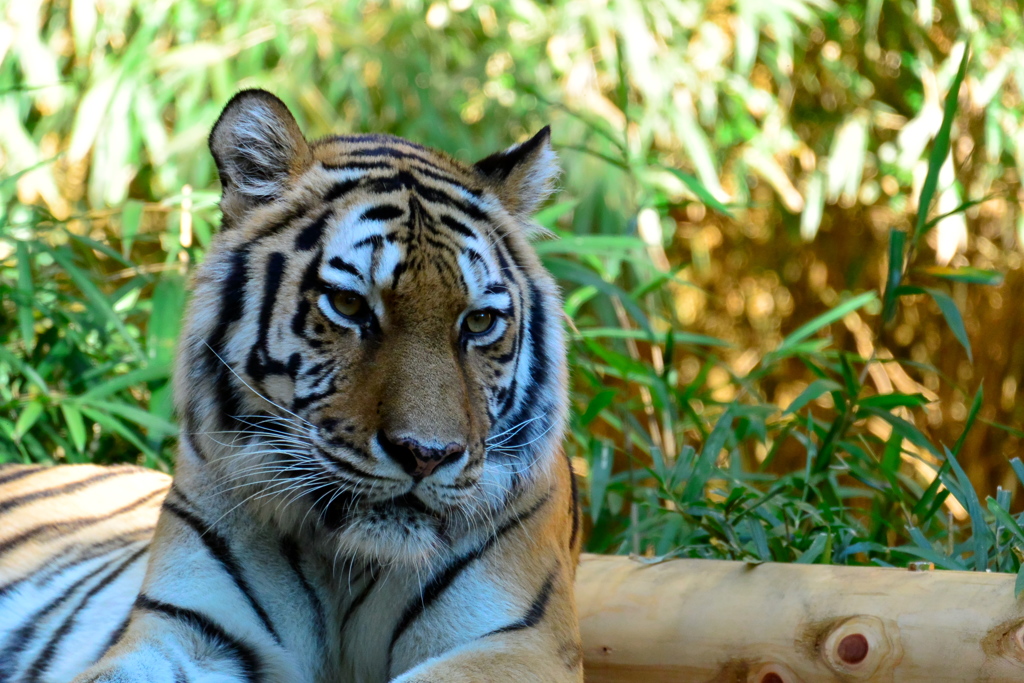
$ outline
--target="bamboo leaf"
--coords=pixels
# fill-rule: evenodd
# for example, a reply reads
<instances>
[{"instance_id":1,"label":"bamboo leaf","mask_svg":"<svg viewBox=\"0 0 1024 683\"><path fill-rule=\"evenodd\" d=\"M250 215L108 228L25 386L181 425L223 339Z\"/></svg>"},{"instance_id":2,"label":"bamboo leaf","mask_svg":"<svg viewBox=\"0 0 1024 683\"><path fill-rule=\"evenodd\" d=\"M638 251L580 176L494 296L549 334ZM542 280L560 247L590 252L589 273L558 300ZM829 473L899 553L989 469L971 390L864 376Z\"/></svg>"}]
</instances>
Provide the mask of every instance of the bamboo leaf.
<instances>
[{"instance_id":1,"label":"bamboo leaf","mask_svg":"<svg viewBox=\"0 0 1024 683\"><path fill-rule=\"evenodd\" d=\"M846 315L865 306L878 298L876 292L865 292L838 305L834 308L818 316L801 326L785 338L779 347L774 353L780 354L829 325L841 319Z\"/></svg>"},{"instance_id":2,"label":"bamboo leaf","mask_svg":"<svg viewBox=\"0 0 1024 683\"><path fill-rule=\"evenodd\" d=\"M933 288L923 288L937 304L951 330L958 341L967 352L968 360L973 362L973 356L970 342L968 338L963 319L956 304L950 296L944 292Z\"/></svg>"},{"instance_id":3,"label":"bamboo leaf","mask_svg":"<svg viewBox=\"0 0 1024 683\"><path fill-rule=\"evenodd\" d=\"M960 88L965 78L970 52L970 46L965 44L962 58L957 72L951 84L945 103L942 122L933 142L929 158L927 174L921 190L916 223L913 233L913 243L917 245L927 232L927 219L936 190L941 168L949 152L951 128L956 112Z\"/></svg>"},{"instance_id":4,"label":"bamboo leaf","mask_svg":"<svg viewBox=\"0 0 1024 683\"><path fill-rule=\"evenodd\" d=\"M14 427L12 438L16 441L20 441L37 422L44 412L44 405L42 401L37 399L29 402L21 411Z\"/></svg>"},{"instance_id":5,"label":"bamboo leaf","mask_svg":"<svg viewBox=\"0 0 1024 683\"><path fill-rule=\"evenodd\" d=\"M27 242L19 240L17 244L17 266L18 278L17 289L20 300L16 304L17 314L20 332L26 352L26 356L30 356L35 346L34 315L33 311L34 289L31 266L31 256Z\"/></svg>"},{"instance_id":6,"label":"bamboo leaf","mask_svg":"<svg viewBox=\"0 0 1024 683\"><path fill-rule=\"evenodd\" d=\"M818 379L813 382L804 389L783 412L783 416L795 413L809 403L815 400L825 393L833 391L838 391L842 389L842 386L832 380L824 379Z\"/></svg>"},{"instance_id":7,"label":"bamboo leaf","mask_svg":"<svg viewBox=\"0 0 1024 683\"><path fill-rule=\"evenodd\" d=\"M86 430L83 418L80 410L72 402L67 401L60 403L60 408L74 445L79 452L84 451L86 443Z\"/></svg>"}]
</instances>

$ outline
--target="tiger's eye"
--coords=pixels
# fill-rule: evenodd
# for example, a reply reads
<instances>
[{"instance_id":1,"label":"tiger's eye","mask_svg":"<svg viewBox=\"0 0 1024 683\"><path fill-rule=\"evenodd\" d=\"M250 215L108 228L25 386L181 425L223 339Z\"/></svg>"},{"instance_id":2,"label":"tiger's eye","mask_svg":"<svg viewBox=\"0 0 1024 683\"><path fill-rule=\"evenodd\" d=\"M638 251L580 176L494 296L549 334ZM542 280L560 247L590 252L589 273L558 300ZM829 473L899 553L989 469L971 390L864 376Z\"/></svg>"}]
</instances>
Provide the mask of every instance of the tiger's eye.
<instances>
[{"instance_id":1,"label":"tiger's eye","mask_svg":"<svg viewBox=\"0 0 1024 683\"><path fill-rule=\"evenodd\" d=\"M465 320L465 325L468 331L475 334L480 334L486 332L493 326L495 318L494 314L488 311L476 311L469 314Z\"/></svg>"},{"instance_id":2,"label":"tiger's eye","mask_svg":"<svg viewBox=\"0 0 1024 683\"><path fill-rule=\"evenodd\" d=\"M350 318L359 316L364 310L366 302L364 298L356 292L344 290L332 293L330 297L330 302L335 311L342 315Z\"/></svg>"}]
</instances>

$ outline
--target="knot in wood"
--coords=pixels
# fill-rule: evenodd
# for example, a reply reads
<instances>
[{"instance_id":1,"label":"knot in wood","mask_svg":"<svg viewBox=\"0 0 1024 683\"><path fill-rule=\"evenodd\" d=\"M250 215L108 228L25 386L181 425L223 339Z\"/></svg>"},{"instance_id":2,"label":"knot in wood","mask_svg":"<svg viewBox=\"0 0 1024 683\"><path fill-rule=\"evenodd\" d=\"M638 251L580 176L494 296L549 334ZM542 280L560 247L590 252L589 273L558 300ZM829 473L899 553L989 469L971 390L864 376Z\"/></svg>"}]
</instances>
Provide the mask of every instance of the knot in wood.
<instances>
[{"instance_id":1,"label":"knot in wood","mask_svg":"<svg viewBox=\"0 0 1024 683\"><path fill-rule=\"evenodd\" d=\"M857 633L847 635L840 640L837 650L838 657L849 664L856 664L861 662L867 657L869 650L869 644L867 639L863 634Z\"/></svg>"}]
</instances>

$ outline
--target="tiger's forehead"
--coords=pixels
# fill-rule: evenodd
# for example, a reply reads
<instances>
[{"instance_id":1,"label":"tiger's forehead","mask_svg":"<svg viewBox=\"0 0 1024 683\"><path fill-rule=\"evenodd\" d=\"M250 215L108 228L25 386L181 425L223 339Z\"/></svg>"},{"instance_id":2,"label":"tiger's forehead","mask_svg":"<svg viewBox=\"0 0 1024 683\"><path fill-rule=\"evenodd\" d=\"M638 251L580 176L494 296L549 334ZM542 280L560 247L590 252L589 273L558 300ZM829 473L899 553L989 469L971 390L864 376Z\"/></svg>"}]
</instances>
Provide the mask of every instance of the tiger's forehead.
<instances>
[{"instance_id":1,"label":"tiger's forehead","mask_svg":"<svg viewBox=\"0 0 1024 683\"><path fill-rule=\"evenodd\" d=\"M479 197L483 196L483 185L476 171L447 154L398 137L382 134L365 134L327 137L312 143L311 149L315 159L326 168L364 168L372 170L390 167L397 170L414 169L420 174L451 185L472 196Z\"/></svg>"},{"instance_id":2,"label":"tiger's forehead","mask_svg":"<svg viewBox=\"0 0 1024 683\"><path fill-rule=\"evenodd\" d=\"M475 304L506 308L509 299L498 242L501 232L497 202L484 191L474 172L442 154L398 138L376 135L331 138L317 143L314 152L321 181L326 187L319 241L323 249L319 278L332 286L367 293L405 288L442 287Z\"/></svg>"}]
</instances>

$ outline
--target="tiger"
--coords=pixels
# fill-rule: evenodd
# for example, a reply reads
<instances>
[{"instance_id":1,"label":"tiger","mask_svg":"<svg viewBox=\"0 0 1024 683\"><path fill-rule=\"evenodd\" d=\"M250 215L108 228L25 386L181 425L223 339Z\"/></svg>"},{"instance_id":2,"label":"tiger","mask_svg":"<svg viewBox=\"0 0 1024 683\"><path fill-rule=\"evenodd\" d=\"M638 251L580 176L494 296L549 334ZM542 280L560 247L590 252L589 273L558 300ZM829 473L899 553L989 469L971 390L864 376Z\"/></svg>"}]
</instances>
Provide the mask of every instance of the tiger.
<instances>
[{"instance_id":1,"label":"tiger","mask_svg":"<svg viewBox=\"0 0 1024 683\"><path fill-rule=\"evenodd\" d=\"M573 590L581 539L576 483L562 444L568 409L568 375L560 293L531 244L543 230L531 217L553 189L559 170L548 129L472 165L393 135L353 134L307 140L286 104L265 90L244 90L227 102L208 140L221 184L221 226L194 272L172 379L180 431L174 477L133 467L7 465L0 468L0 681L15 683L379 683L563 683L583 681L582 649Z\"/></svg>"}]
</instances>

